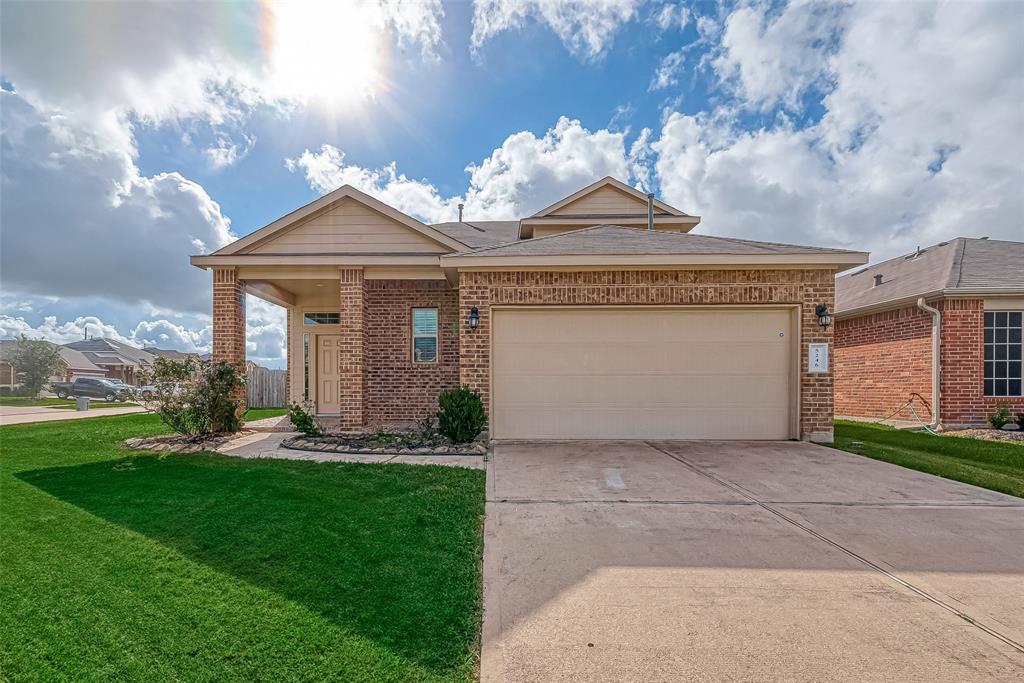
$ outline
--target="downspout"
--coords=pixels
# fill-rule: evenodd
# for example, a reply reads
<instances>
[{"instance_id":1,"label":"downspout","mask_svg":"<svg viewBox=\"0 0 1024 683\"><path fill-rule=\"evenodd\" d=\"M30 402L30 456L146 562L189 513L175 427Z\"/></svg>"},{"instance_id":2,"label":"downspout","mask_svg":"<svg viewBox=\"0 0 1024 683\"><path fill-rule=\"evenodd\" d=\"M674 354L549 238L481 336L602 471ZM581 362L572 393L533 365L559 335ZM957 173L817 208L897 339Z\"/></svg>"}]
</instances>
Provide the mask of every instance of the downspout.
<instances>
[{"instance_id":1,"label":"downspout","mask_svg":"<svg viewBox=\"0 0 1024 683\"><path fill-rule=\"evenodd\" d=\"M926 304L923 296L917 299L918 308L930 314L932 319L932 422L929 428L938 430L941 422L940 401L941 392L940 387L941 367L940 344L941 322L941 312L937 309Z\"/></svg>"}]
</instances>

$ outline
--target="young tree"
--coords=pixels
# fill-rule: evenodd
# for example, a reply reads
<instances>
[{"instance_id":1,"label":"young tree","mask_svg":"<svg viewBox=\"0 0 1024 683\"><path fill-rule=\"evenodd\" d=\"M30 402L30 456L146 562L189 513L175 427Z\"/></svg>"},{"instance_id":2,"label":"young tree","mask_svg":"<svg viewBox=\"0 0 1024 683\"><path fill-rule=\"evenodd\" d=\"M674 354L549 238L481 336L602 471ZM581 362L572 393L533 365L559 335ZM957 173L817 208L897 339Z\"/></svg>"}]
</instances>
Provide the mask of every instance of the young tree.
<instances>
[{"instance_id":1,"label":"young tree","mask_svg":"<svg viewBox=\"0 0 1024 683\"><path fill-rule=\"evenodd\" d=\"M14 345L8 359L11 364L24 391L31 397L36 397L47 382L62 369L62 365L59 346L43 340L33 340L22 335Z\"/></svg>"}]
</instances>

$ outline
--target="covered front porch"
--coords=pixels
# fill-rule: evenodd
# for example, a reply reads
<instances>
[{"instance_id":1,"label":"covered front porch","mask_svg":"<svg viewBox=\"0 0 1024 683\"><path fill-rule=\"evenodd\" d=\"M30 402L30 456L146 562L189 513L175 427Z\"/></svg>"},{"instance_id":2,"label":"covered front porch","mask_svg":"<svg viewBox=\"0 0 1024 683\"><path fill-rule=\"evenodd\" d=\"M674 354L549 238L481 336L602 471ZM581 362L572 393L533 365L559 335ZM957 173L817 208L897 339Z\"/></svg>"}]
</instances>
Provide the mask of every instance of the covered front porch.
<instances>
[{"instance_id":1,"label":"covered front porch","mask_svg":"<svg viewBox=\"0 0 1024 683\"><path fill-rule=\"evenodd\" d=\"M435 411L438 393L459 383L458 292L445 278L440 268L418 266L390 267L362 264L335 266L213 266L213 358L240 365L245 363L245 294L249 294L284 308L287 313L287 392L289 403L304 403L321 419L341 431L357 431L382 426L393 427L412 426Z\"/></svg>"}]
</instances>

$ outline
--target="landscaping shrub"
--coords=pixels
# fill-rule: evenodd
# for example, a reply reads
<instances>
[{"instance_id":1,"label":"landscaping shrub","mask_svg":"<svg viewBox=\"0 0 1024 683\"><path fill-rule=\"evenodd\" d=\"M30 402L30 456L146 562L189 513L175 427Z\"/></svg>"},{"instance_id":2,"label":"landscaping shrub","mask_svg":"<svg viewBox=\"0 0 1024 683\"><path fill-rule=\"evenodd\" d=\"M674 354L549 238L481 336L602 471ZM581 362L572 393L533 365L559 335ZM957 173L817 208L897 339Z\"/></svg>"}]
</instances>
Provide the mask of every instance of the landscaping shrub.
<instances>
[{"instance_id":1,"label":"landscaping shrub","mask_svg":"<svg viewBox=\"0 0 1024 683\"><path fill-rule=\"evenodd\" d=\"M996 406L994 410L987 418L987 420L992 427L996 429L1000 429L1006 424L1011 421L1011 414L1007 405L1002 403L1001 403Z\"/></svg>"},{"instance_id":2,"label":"landscaping shrub","mask_svg":"<svg viewBox=\"0 0 1024 683\"><path fill-rule=\"evenodd\" d=\"M437 429L439 433L448 438L454 443L465 443L473 441L488 424L479 392L472 390L467 387L460 387L442 392L439 397L439 410L437 416Z\"/></svg>"},{"instance_id":3,"label":"landscaping shrub","mask_svg":"<svg viewBox=\"0 0 1024 683\"><path fill-rule=\"evenodd\" d=\"M207 363L195 357L188 357L180 361L158 357L154 362L154 368L143 380L156 387L150 398L142 401L146 408L158 414L162 421L178 434L199 435L237 432L242 426L241 402L236 396L244 386L244 378L234 366L225 362Z\"/></svg>"},{"instance_id":4,"label":"landscaping shrub","mask_svg":"<svg viewBox=\"0 0 1024 683\"><path fill-rule=\"evenodd\" d=\"M1017 413L1016 418L1016 422L1021 430L1024 430L1024 412L1020 413Z\"/></svg>"},{"instance_id":5,"label":"landscaping shrub","mask_svg":"<svg viewBox=\"0 0 1024 683\"><path fill-rule=\"evenodd\" d=\"M288 414L291 421L296 430L309 436L316 436L322 433L314 417L311 404L307 403L305 404L293 403L288 410Z\"/></svg>"}]
</instances>

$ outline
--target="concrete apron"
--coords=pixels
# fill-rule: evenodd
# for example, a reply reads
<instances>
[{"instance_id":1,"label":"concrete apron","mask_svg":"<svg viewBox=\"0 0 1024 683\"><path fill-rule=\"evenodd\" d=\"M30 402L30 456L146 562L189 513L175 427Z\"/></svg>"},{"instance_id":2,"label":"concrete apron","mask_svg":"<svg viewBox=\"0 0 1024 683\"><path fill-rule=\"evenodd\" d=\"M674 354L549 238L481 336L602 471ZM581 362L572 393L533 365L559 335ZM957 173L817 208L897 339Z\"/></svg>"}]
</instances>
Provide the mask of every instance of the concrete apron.
<instances>
[{"instance_id":1,"label":"concrete apron","mask_svg":"<svg viewBox=\"0 0 1024 683\"><path fill-rule=\"evenodd\" d=\"M488 465L481 681L676 681L680 680L913 681L1022 680L1024 671L1024 501L827 448L802 443L578 442L551 444L498 444Z\"/></svg>"}]
</instances>

